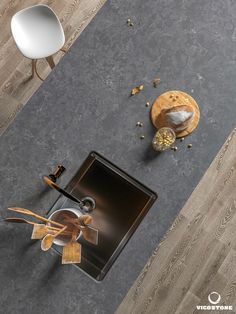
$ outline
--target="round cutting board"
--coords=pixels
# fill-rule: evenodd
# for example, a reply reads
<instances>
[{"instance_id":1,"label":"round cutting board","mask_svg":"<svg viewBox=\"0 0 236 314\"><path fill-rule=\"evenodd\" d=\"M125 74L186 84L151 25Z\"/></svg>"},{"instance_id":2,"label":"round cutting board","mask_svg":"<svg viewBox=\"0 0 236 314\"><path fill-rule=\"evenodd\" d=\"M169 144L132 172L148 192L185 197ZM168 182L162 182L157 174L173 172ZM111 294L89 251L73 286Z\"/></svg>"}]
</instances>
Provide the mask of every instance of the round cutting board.
<instances>
[{"instance_id":1,"label":"round cutting board","mask_svg":"<svg viewBox=\"0 0 236 314\"><path fill-rule=\"evenodd\" d=\"M193 97L184 92L180 91L167 91L159 96L155 101L153 104L151 111L151 119L154 126L158 129L162 127L165 127L163 119L162 119L160 114L163 109L168 109L172 107L183 105L191 106L193 108L194 112L194 116L191 122L187 128L180 132L176 133L176 137L183 137L188 135L193 132L193 131L197 126L199 122L200 118L200 112L199 107L197 103L193 98Z\"/></svg>"}]
</instances>

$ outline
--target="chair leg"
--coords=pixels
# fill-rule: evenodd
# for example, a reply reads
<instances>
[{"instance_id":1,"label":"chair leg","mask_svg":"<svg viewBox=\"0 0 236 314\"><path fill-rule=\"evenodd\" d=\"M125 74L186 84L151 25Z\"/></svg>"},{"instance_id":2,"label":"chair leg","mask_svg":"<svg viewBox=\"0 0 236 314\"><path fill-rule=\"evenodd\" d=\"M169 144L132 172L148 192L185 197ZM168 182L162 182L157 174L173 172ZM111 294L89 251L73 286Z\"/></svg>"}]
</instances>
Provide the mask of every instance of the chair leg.
<instances>
[{"instance_id":1,"label":"chair leg","mask_svg":"<svg viewBox=\"0 0 236 314\"><path fill-rule=\"evenodd\" d=\"M32 59L32 78L33 78L35 74L36 74L38 78L42 81L44 81L44 80L39 74L37 70L37 59ZM46 61L47 61L51 69L53 69L55 66L55 64L52 56L48 56L50 57L46 57Z\"/></svg>"},{"instance_id":2,"label":"chair leg","mask_svg":"<svg viewBox=\"0 0 236 314\"><path fill-rule=\"evenodd\" d=\"M55 66L55 64L52 56L48 56L50 57L46 57L46 61L47 61L51 69L53 69Z\"/></svg>"},{"instance_id":3,"label":"chair leg","mask_svg":"<svg viewBox=\"0 0 236 314\"><path fill-rule=\"evenodd\" d=\"M37 70L37 59L33 59L35 60L32 60L32 79L34 76L34 74L36 74L38 78L42 81L44 81L44 80L39 74Z\"/></svg>"},{"instance_id":4,"label":"chair leg","mask_svg":"<svg viewBox=\"0 0 236 314\"><path fill-rule=\"evenodd\" d=\"M31 77L34 78L35 70L35 68L36 60L32 59L31 68L32 66L32 72L31 70L32 74L31 72Z\"/></svg>"},{"instance_id":5,"label":"chair leg","mask_svg":"<svg viewBox=\"0 0 236 314\"><path fill-rule=\"evenodd\" d=\"M64 52L62 53L67 53L69 51L67 49L63 48L61 48L60 51Z\"/></svg>"}]
</instances>

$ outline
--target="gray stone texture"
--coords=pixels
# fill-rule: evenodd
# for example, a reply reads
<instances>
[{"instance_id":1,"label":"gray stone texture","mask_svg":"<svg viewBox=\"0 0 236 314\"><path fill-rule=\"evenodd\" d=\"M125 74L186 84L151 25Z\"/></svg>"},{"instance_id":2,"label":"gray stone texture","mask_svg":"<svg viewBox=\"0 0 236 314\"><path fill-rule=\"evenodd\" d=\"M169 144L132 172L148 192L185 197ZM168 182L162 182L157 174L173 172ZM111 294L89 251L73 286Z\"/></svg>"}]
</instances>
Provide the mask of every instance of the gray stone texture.
<instances>
[{"instance_id":1,"label":"gray stone texture","mask_svg":"<svg viewBox=\"0 0 236 314\"><path fill-rule=\"evenodd\" d=\"M45 253L40 250L40 244L30 240L30 226L0 225L0 312L5 314L104 313L113 313L184 204L235 124L236 108L235 100L236 80L236 2L228 0L109 0L75 43L71 49L32 98L0 139L0 210L3 217L10 214L5 210L9 206L27 207L44 214L58 197L57 192L46 188L41 177L51 171L57 163L62 163L67 169L61 180L61 186L66 185L90 151L95 150L103 155L158 193L159 199L149 212L103 281L96 283L72 266L61 266L59 257L52 251ZM158 154L151 150L150 143L155 131L149 120L149 109L144 106L147 101L153 102L162 91L179 89L191 94L199 103L201 110L201 119L198 129L182 143L178 143L178 151ZM129 98L130 90L141 83L145 85L144 92ZM161 77L161 84L155 89L150 82L156 77ZM127 26L126 21L130 16L133 21L134 27ZM135 127L137 120L144 123L144 129ZM193 144L192 150L187 148L188 142ZM142 134L146 135L143 141L138 138Z\"/></svg>"}]
</instances>

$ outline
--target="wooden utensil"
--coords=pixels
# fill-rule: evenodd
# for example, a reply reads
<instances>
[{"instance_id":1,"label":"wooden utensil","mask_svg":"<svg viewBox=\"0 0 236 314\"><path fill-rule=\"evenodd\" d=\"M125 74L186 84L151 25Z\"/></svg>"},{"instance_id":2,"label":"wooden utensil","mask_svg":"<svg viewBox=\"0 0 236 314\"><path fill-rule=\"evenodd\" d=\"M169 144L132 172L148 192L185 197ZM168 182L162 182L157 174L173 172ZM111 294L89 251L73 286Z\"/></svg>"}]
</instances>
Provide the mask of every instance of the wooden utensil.
<instances>
[{"instance_id":1,"label":"wooden utensil","mask_svg":"<svg viewBox=\"0 0 236 314\"><path fill-rule=\"evenodd\" d=\"M44 237L48 234L54 234L55 232L53 231L56 231L49 228L46 225L40 224L37 225L34 225L31 237L31 239L42 239Z\"/></svg>"},{"instance_id":2,"label":"wooden utensil","mask_svg":"<svg viewBox=\"0 0 236 314\"><path fill-rule=\"evenodd\" d=\"M92 223L92 219L93 220L91 216L87 214L83 215L80 216L75 218L76 217L71 217L69 214L65 213L63 213L64 218L65 217L67 221L72 220L70 221L74 221L80 224L81 225L87 225Z\"/></svg>"},{"instance_id":3,"label":"wooden utensil","mask_svg":"<svg viewBox=\"0 0 236 314\"><path fill-rule=\"evenodd\" d=\"M44 224L40 224L30 221L27 220L23 218L13 217L9 217L11 218L5 218L4 221L16 223L25 223L30 224L36 226L47 226ZM56 227L50 226L48 226L49 228L53 230L57 230L57 231L61 229Z\"/></svg>"},{"instance_id":4,"label":"wooden utensil","mask_svg":"<svg viewBox=\"0 0 236 314\"><path fill-rule=\"evenodd\" d=\"M37 225L34 225L33 231L32 232L31 239L41 239L47 235L48 234L56 235L54 234L61 230L62 229L54 228L56 229L51 229L51 226L40 224ZM63 231L62 234L65 235L71 235L72 233L68 231Z\"/></svg>"},{"instance_id":5,"label":"wooden utensil","mask_svg":"<svg viewBox=\"0 0 236 314\"><path fill-rule=\"evenodd\" d=\"M62 260L62 264L80 263L81 261L81 244L76 241L76 239L78 235L79 230L75 228L72 233L72 237L70 241L63 249Z\"/></svg>"},{"instance_id":6,"label":"wooden utensil","mask_svg":"<svg viewBox=\"0 0 236 314\"><path fill-rule=\"evenodd\" d=\"M71 218L69 215L65 214L64 215L64 216L68 222L72 223L75 226L79 228L82 232L84 239L89 242L95 245L98 245L98 230L95 228L89 225L92 221L92 217L89 215L83 215L77 218Z\"/></svg>"},{"instance_id":7,"label":"wooden utensil","mask_svg":"<svg viewBox=\"0 0 236 314\"><path fill-rule=\"evenodd\" d=\"M98 231L97 229L92 227L93 226L81 226L81 229L84 239L89 242L95 245L98 245Z\"/></svg>"},{"instance_id":8,"label":"wooden utensil","mask_svg":"<svg viewBox=\"0 0 236 314\"><path fill-rule=\"evenodd\" d=\"M88 225L92 223L93 219L90 215L85 214L85 215L80 216L79 218L78 216L78 221L83 225Z\"/></svg>"},{"instance_id":9,"label":"wooden utensil","mask_svg":"<svg viewBox=\"0 0 236 314\"><path fill-rule=\"evenodd\" d=\"M55 238L66 230L67 226L65 226L65 227L61 229L61 230L54 234L47 234L43 239L41 243L41 249L44 251L46 251L50 249L52 245Z\"/></svg>"},{"instance_id":10,"label":"wooden utensil","mask_svg":"<svg viewBox=\"0 0 236 314\"><path fill-rule=\"evenodd\" d=\"M7 222L18 223L26 223L32 225L33 225L33 230L32 234L31 239L41 239L46 235L49 233L53 234L58 231L62 229L55 227L53 227L48 225L35 223L36 222L29 221L25 219L16 217L12 217L10 218L6 218L3 220ZM71 235L71 232L63 232L63 234L70 235Z\"/></svg>"},{"instance_id":11,"label":"wooden utensil","mask_svg":"<svg viewBox=\"0 0 236 314\"><path fill-rule=\"evenodd\" d=\"M65 213L64 212L64 216L66 220L66 222L69 222L75 225L84 226L86 226L91 227L88 225L92 223L92 217L89 215L82 215L78 217L74 218L69 215Z\"/></svg>"},{"instance_id":12,"label":"wooden utensil","mask_svg":"<svg viewBox=\"0 0 236 314\"><path fill-rule=\"evenodd\" d=\"M18 207L11 207L13 208L8 208L8 210L9 210L21 213L28 215L30 215L42 221L50 223L61 228L63 228L66 226L64 225L59 223L52 220L48 219L33 212L27 209Z\"/></svg>"}]
</instances>

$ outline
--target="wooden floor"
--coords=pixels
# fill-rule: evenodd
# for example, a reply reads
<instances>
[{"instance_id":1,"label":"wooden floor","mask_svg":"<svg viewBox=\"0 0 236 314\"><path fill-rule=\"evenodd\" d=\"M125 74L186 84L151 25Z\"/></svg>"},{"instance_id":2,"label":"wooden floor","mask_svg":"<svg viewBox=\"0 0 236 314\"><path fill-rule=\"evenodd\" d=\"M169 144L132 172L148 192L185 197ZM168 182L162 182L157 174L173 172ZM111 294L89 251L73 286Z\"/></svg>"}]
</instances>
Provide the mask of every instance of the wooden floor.
<instances>
[{"instance_id":1,"label":"wooden floor","mask_svg":"<svg viewBox=\"0 0 236 314\"><path fill-rule=\"evenodd\" d=\"M236 128L226 142L187 202L164 239L152 256L121 304L116 313L121 314L137 313L164 314L219 313L236 313ZM220 305L233 305L233 311L205 311L196 309L196 305L209 305L208 294L215 291L221 295Z\"/></svg>"},{"instance_id":2,"label":"wooden floor","mask_svg":"<svg viewBox=\"0 0 236 314\"><path fill-rule=\"evenodd\" d=\"M10 26L11 17L18 11L24 8L32 5L41 3L49 5L56 13L59 17L65 32L66 42L65 47L68 49L107 0L0 0L0 74L0 136L17 114L42 83L37 77L31 79L31 60L25 59L16 47L11 35ZM50 72L49 66L43 61L38 61L38 68L41 75L45 78ZM64 54L58 53L55 57L57 63Z\"/></svg>"}]
</instances>

